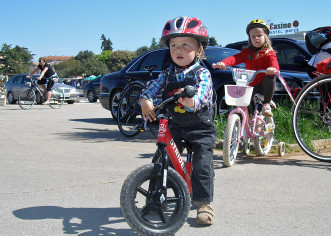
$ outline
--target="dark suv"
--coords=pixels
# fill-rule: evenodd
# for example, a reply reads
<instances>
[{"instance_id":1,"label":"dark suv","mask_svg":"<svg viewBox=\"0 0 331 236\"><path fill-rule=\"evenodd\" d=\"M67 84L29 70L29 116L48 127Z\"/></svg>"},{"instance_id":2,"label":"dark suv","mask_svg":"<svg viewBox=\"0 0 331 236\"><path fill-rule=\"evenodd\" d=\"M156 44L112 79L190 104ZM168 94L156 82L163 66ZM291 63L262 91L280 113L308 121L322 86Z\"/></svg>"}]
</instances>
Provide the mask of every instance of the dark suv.
<instances>
[{"instance_id":1,"label":"dark suv","mask_svg":"<svg viewBox=\"0 0 331 236\"><path fill-rule=\"evenodd\" d=\"M170 57L168 49L164 48L148 52L139 56L132 61L120 71L108 74L103 76L100 87L101 87L99 98L101 105L106 109L110 110L114 118L116 118L117 108L120 93L127 83L126 79L130 78L131 79L148 78L150 73L142 68L147 65L157 65L157 68L153 72L153 78L157 78L160 72L169 66L169 61ZM231 71L227 70L212 69L212 64L220 61L239 52L239 50L229 48L213 47L207 47L205 50L206 59L202 63L211 73L214 88L217 94L217 114L221 115L229 110L225 103L224 98L224 85L229 84L234 84L232 77ZM280 72L289 85L293 93L295 88L300 88L310 79L307 74L302 72L293 70L293 71ZM277 84L276 91L277 95L284 95L286 92L282 85ZM300 58L303 61L295 63L303 63L304 58ZM244 67L244 65L239 65L239 67Z\"/></svg>"},{"instance_id":2,"label":"dark suv","mask_svg":"<svg viewBox=\"0 0 331 236\"><path fill-rule=\"evenodd\" d=\"M280 68L281 72L301 72L306 73L306 66L308 62L312 56L308 51L304 40L296 40L285 38L271 38L272 45L277 54L277 58ZM226 47L235 49L240 50L244 47L248 45L248 41L242 41L240 42L233 43L226 45Z\"/></svg>"}]
</instances>

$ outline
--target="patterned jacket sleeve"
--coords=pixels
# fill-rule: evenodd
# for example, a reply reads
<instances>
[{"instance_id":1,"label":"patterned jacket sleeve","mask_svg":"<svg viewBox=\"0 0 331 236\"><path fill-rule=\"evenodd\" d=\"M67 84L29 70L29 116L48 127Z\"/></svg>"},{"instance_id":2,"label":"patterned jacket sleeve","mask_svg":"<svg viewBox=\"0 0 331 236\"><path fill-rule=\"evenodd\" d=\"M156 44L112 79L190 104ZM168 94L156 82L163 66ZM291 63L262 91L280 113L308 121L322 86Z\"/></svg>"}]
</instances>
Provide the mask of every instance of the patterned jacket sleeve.
<instances>
[{"instance_id":1,"label":"patterned jacket sleeve","mask_svg":"<svg viewBox=\"0 0 331 236\"><path fill-rule=\"evenodd\" d=\"M194 111L198 111L199 110L203 107L212 103L213 93L213 85L210 72L207 69L203 68L197 72L196 84L197 94L193 97L194 99L195 106Z\"/></svg>"},{"instance_id":2,"label":"patterned jacket sleeve","mask_svg":"<svg viewBox=\"0 0 331 236\"><path fill-rule=\"evenodd\" d=\"M141 96L140 94L140 99L144 98L147 99L152 100L150 101L155 102L157 99L157 95L162 92L162 88L163 88L165 83L166 73L162 72L163 73L160 73L158 78L154 80L148 81L145 88L142 91Z\"/></svg>"}]
</instances>

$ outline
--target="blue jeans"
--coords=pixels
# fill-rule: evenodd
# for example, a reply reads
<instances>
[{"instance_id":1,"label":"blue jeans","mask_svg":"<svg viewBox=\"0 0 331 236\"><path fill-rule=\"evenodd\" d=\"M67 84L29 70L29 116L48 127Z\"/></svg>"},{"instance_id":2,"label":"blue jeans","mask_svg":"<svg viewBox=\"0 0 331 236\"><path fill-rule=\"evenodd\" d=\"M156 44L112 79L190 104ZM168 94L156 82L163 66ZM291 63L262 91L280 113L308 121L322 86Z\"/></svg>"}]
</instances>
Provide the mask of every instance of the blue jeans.
<instances>
[{"instance_id":1,"label":"blue jeans","mask_svg":"<svg viewBox=\"0 0 331 236\"><path fill-rule=\"evenodd\" d=\"M184 119L177 118L171 121L170 130L176 144L180 151L184 150L181 144L181 140L183 140L192 148L193 154L193 169L191 178L192 182L192 189L193 193L192 200L204 202L212 202L214 193L214 175L215 177L213 166L213 150L217 136L217 132L212 119L212 109L208 108L203 108L202 110L195 113L191 112L184 115Z\"/></svg>"}]
</instances>

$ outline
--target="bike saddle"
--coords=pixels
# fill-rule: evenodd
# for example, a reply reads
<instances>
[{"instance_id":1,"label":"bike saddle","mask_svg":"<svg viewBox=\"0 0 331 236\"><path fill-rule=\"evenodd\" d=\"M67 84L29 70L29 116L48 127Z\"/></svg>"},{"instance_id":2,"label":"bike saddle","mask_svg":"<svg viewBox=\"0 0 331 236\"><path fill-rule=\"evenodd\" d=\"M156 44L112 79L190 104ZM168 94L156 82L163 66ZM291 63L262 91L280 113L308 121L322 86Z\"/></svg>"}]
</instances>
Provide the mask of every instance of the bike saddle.
<instances>
[{"instance_id":1,"label":"bike saddle","mask_svg":"<svg viewBox=\"0 0 331 236\"><path fill-rule=\"evenodd\" d=\"M253 97L254 103L259 103L257 102L261 101L260 103L264 101L264 96L261 94L258 93L254 94L254 99ZM271 100L270 105L272 107L275 109L276 109L276 103L275 105L274 101Z\"/></svg>"}]
</instances>

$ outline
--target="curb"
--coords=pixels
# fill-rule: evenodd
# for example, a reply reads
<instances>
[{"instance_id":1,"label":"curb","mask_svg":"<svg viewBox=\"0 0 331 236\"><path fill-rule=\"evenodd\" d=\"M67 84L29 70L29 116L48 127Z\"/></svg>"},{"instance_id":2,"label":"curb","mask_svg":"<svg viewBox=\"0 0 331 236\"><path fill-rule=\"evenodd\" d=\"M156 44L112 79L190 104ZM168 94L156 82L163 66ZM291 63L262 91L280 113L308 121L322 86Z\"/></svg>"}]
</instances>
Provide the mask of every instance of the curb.
<instances>
[{"instance_id":1,"label":"curb","mask_svg":"<svg viewBox=\"0 0 331 236\"><path fill-rule=\"evenodd\" d=\"M303 152L298 144L289 144L285 143L286 148L288 152ZM217 139L215 143L217 149L223 149L223 139ZM278 144L274 143L272 147L273 148L277 150L278 150ZM242 148L241 145L240 146L239 148ZM243 142L239 143L241 144Z\"/></svg>"}]
</instances>

